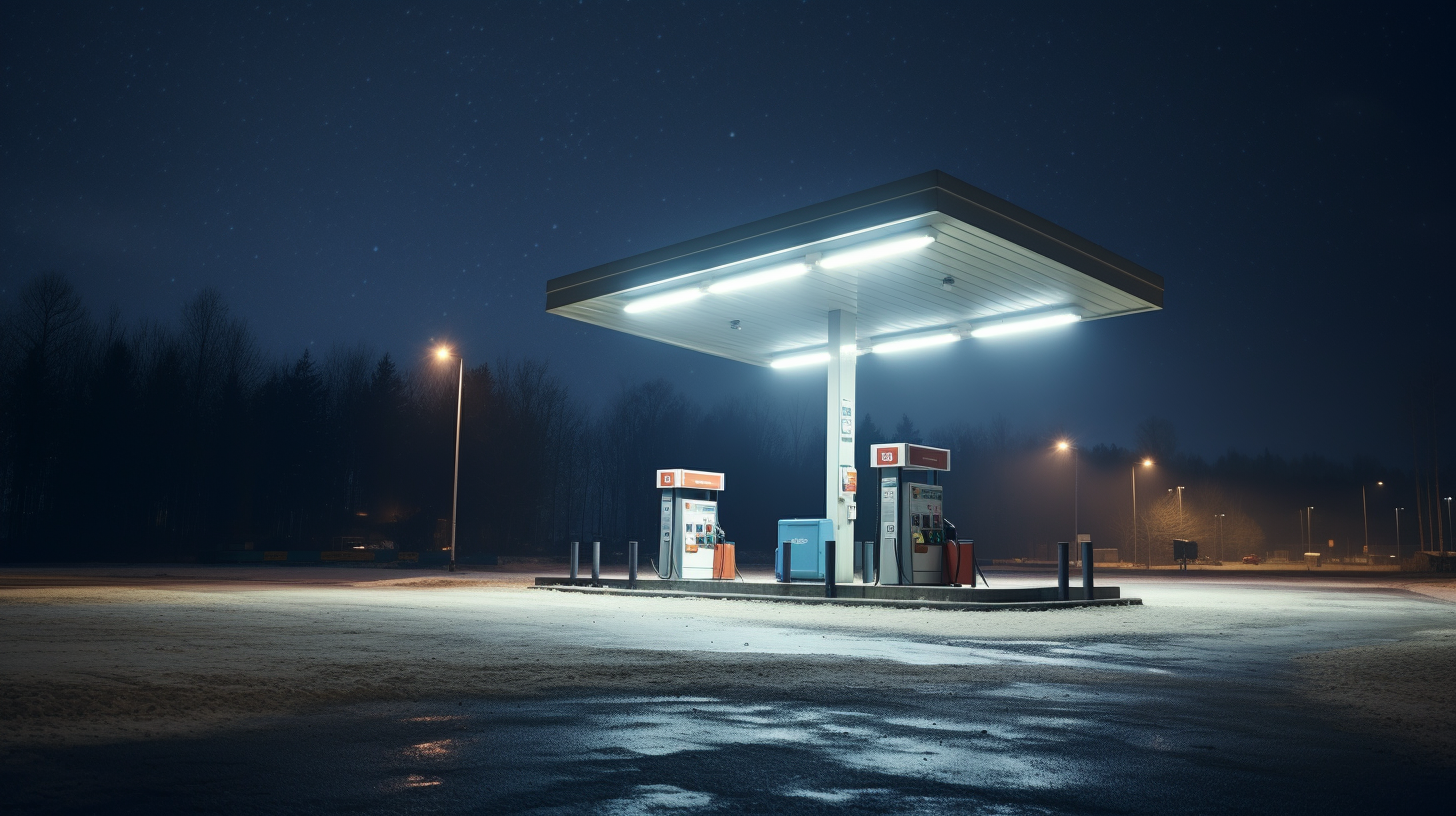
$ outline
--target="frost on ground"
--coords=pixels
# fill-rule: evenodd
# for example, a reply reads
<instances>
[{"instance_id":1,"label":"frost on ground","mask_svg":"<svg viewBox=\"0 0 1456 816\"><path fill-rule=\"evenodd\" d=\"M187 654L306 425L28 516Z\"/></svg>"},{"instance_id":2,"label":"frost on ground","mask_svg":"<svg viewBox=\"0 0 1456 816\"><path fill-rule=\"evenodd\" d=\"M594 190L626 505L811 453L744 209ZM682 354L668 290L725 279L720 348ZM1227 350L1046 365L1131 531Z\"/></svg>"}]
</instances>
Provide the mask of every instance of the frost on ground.
<instances>
[{"instance_id":1,"label":"frost on ground","mask_svg":"<svg viewBox=\"0 0 1456 816\"><path fill-rule=\"evenodd\" d=\"M1414 742L1442 764L1456 764L1456 629L1421 631L1402 641L1305 654L1296 658L1304 687L1314 700L1355 720L1355 725Z\"/></svg>"},{"instance_id":2,"label":"frost on ground","mask_svg":"<svg viewBox=\"0 0 1456 816\"><path fill-rule=\"evenodd\" d=\"M525 589L523 575L483 573L405 577L304 569L255 573L175 569L164 575L0 575L0 748L192 734L341 703L514 697L590 693L703 694L738 689L817 701L836 686L870 689L1026 682L1082 684L1092 692L1185 683L1189 672L1243 672L1244 683L1286 670L1296 653L1318 651L1297 661L1322 701L1360 712L1372 725L1419 715L1432 682L1451 686L1450 633L1456 630L1456 606L1399 594L1288 591L1179 582L1129 586L1148 606L993 613L791 605L762 602L586 596ZM1385 664L1398 659L1404 668L1385 672Z\"/></svg>"}]
</instances>

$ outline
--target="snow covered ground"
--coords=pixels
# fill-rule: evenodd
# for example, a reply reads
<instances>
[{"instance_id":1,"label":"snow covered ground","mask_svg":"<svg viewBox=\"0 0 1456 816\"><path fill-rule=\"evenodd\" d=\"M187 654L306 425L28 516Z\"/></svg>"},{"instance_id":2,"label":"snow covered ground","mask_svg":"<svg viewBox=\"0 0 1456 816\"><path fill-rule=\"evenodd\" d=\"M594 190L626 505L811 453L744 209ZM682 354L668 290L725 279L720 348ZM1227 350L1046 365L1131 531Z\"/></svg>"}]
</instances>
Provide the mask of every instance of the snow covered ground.
<instances>
[{"instance_id":1,"label":"snow covered ground","mask_svg":"<svg viewBox=\"0 0 1456 816\"><path fill-rule=\"evenodd\" d=\"M1111 719L1159 718L1150 701L1179 698L1216 730L1221 719L1259 719L1264 705L1316 733L1329 731L1425 767L1456 766L1456 588L1451 581L1405 575L1363 579L1118 575L1114 581L1146 605L1044 612L968 612L815 606L736 601L584 596L525 588L530 572L501 570L452 574L338 567L175 567L0 570L0 748L12 769L47 762L60 752L179 744L277 732L322 713L356 712L339 722L373 723L380 706L420 707L428 719L453 706L463 714L511 702L548 712L557 701L703 700L683 722L776 701L855 708L908 694L971 694L1011 716L1021 698L1091 700ZM75 781L42 774L35 783L36 810L55 809ZM782 712L732 724L750 743L786 727ZM1047 576L991 572L995 586L1046 583ZM840 763L898 763L904 755L839 754ZM704 723L717 737L679 732L686 745L722 742L724 723ZM644 802L683 803L678 793L646 790ZM931 774L948 786L959 778L953 764ZM613 732L612 715L600 714L597 727ZM1339 754L1354 767L1370 758Z\"/></svg>"}]
</instances>

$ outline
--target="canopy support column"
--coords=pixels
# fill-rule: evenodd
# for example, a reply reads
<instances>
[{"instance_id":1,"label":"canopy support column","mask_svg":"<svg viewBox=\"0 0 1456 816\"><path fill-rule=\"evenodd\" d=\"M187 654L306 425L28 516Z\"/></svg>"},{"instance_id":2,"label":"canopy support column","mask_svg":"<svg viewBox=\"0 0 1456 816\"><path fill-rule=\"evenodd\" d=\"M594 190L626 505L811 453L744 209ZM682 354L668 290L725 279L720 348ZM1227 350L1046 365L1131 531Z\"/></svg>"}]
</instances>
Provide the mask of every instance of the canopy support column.
<instances>
[{"instance_id":1,"label":"canopy support column","mask_svg":"<svg viewBox=\"0 0 1456 816\"><path fill-rule=\"evenodd\" d=\"M843 492L846 470L854 468L856 415L855 411L856 315L851 311L833 310L828 313L828 349L830 357L828 367L826 447L826 518L833 520L835 535L835 578L838 583L852 583L854 576L853 546L854 523L848 519L849 505L855 501L855 494Z\"/></svg>"}]
</instances>

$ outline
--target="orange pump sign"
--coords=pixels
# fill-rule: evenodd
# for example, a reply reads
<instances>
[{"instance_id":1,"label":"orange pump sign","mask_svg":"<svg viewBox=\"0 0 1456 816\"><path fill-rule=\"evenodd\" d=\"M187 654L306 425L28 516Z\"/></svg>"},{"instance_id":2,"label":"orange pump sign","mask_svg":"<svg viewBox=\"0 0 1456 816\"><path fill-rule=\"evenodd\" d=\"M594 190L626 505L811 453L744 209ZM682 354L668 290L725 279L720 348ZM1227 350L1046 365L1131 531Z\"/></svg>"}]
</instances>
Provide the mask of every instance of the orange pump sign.
<instances>
[{"instance_id":1,"label":"orange pump sign","mask_svg":"<svg viewBox=\"0 0 1456 816\"><path fill-rule=\"evenodd\" d=\"M950 471L950 450L909 443L889 443L871 445L871 458L873 466L877 468L900 467L923 470Z\"/></svg>"},{"instance_id":2,"label":"orange pump sign","mask_svg":"<svg viewBox=\"0 0 1456 816\"><path fill-rule=\"evenodd\" d=\"M688 488L712 490L724 490L724 474L683 469L657 470L656 486L660 488Z\"/></svg>"}]
</instances>

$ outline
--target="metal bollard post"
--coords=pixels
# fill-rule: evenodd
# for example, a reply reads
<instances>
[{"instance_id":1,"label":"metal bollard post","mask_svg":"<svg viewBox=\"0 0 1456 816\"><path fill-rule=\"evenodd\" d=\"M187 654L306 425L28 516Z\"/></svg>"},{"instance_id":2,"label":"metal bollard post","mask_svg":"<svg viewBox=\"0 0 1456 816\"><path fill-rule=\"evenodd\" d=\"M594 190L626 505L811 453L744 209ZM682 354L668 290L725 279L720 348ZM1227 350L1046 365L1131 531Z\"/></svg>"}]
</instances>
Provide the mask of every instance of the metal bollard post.
<instances>
[{"instance_id":1,"label":"metal bollard post","mask_svg":"<svg viewBox=\"0 0 1456 816\"><path fill-rule=\"evenodd\" d=\"M592 554L592 581L594 585L598 584L600 580L600 572L601 544L600 540L593 540L592 545L593 549Z\"/></svg>"},{"instance_id":2,"label":"metal bollard post","mask_svg":"<svg viewBox=\"0 0 1456 816\"><path fill-rule=\"evenodd\" d=\"M638 576L638 541L634 540L628 540L628 579L632 588L635 588L636 583Z\"/></svg>"},{"instance_id":3,"label":"metal bollard post","mask_svg":"<svg viewBox=\"0 0 1456 816\"><path fill-rule=\"evenodd\" d=\"M791 569L792 541L785 541L781 543L782 559L782 583L791 583L792 579Z\"/></svg>"},{"instance_id":4,"label":"metal bollard post","mask_svg":"<svg viewBox=\"0 0 1456 816\"><path fill-rule=\"evenodd\" d=\"M835 570L836 541L825 541L825 598L836 598Z\"/></svg>"},{"instance_id":5,"label":"metal bollard post","mask_svg":"<svg viewBox=\"0 0 1456 816\"><path fill-rule=\"evenodd\" d=\"M1091 541L1082 542L1081 548L1082 556L1082 577L1084 600L1094 600L1093 553L1093 545Z\"/></svg>"},{"instance_id":6,"label":"metal bollard post","mask_svg":"<svg viewBox=\"0 0 1456 816\"><path fill-rule=\"evenodd\" d=\"M1069 600L1069 542L1058 542L1057 600L1064 601Z\"/></svg>"},{"instance_id":7,"label":"metal bollard post","mask_svg":"<svg viewBox=\"0 0 1456 816\"><path fill-rule=\"evenodd\" d=\"M569 576L570 580L574 581L578 579L579 549L579 541L570 541L570 567Z\"/></svg>"}]
</instances>

